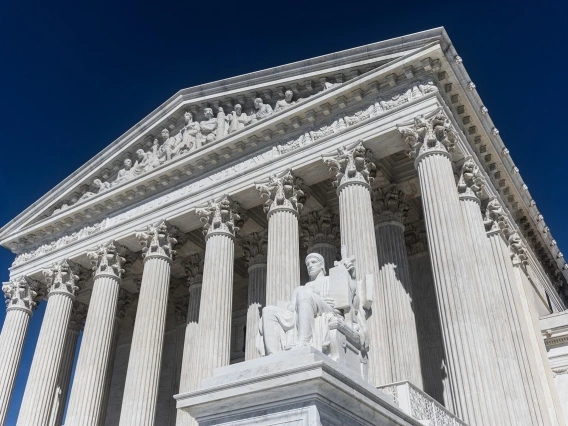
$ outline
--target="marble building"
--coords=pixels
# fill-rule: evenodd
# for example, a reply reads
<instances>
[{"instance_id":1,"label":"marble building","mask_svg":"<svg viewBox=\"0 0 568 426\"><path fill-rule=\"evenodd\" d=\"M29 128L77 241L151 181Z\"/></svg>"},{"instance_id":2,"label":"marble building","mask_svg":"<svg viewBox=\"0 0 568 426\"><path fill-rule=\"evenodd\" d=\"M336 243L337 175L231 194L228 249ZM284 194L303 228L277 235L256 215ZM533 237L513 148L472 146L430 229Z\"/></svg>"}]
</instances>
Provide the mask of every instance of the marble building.
<instances>
[{"instance_id":1,"label":"marble building","mask_svg":"<svg viewBox=\"0 0 568 426\"><path fill-rule=\"evenodd\" d=\"M8 309L0 338L0 423L4 425L28 327L38 303L47 304L19 414L17 426L278 424L367 425L522 425L563 426L568 415L568 266L464 65L444 29L440 28L181 90L0 230L0 244L15 254L9 280L3 284ZM74 378L70 374L78 350Z\"/></svg>"}]
</instances>

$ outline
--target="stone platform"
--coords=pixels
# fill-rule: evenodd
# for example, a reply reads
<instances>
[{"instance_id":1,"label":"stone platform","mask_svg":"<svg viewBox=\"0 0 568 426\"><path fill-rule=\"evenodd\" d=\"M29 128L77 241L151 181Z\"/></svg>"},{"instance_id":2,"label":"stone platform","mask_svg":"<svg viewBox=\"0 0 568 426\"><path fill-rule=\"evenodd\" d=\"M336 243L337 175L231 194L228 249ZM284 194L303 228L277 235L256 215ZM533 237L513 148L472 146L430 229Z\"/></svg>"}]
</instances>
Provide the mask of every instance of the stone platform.
<instances>
[{"instance_id":1,"label":"stone platform","mask_svg":"<svg viewBox=\"0 0 568 426\"><path fill-rule=\"evenodd\" d=\"M392 397L382 392L347 369L312 347L301 347L293 350L217 369L212 378L204 381L203 387L199 390L175 396L178 408L186 411L196 418L200 426L225 425L320 425L354 425L421 425L425 424L406 414L397 407Z\"/></svg>"}]
</instances>

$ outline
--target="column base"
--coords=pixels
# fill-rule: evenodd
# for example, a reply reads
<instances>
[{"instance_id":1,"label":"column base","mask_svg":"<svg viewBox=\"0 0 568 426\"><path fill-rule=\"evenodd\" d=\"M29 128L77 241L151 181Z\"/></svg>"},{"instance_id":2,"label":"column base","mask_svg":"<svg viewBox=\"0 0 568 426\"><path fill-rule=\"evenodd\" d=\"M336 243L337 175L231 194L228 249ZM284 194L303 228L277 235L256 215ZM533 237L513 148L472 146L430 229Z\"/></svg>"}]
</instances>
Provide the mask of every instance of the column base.
<instances>
[{"instance_id":1,"label":"column base","mask_svg":"<svg viewBox=\"0 0 568 426\"><path fill-rule=\"evenodd\" d=\"M357 426L370 425L410 425L417 426L425 424L399 408L392 397L384 393L319 351L311 347L300 347L292 350L216 369L212 378L204 381L201 389L192 392L176 395L177 408L186 411L195 418L200 426L247 424L261 425L302 424L329 426L341 423Z\"/></svg>"}]
</instances>

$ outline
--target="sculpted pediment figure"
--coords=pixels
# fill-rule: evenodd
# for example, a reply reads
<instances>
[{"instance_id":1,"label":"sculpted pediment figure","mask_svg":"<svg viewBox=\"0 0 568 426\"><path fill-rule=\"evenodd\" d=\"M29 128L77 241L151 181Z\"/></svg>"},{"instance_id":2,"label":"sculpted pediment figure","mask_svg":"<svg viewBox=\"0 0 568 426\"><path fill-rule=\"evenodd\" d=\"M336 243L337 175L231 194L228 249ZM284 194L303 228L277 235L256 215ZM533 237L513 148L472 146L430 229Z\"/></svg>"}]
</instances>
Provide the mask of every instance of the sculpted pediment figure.
<instances>
[{"instance_id":1,"label":"sculpted pediment figure","mask_svg":"<svg viewBox=\"0 0 568 426\"><path fill-rule=\"evenodd\" d=\"M335 360L360 373L362 377L366 377L366 367L367 353L369 349L365 310L360 305L357 287L365 284L364 280L356 282L354 260L346 256L346 247L342 247L343 258L326 274L324 257L317 253L309 253L305 261L310 280L306 285L297 287L288 302L279 301L278 306L267 306L263 308L257 344L257 348L261 355L269 355L298 346L313 346Z\"/></svg>"}]
</instances>

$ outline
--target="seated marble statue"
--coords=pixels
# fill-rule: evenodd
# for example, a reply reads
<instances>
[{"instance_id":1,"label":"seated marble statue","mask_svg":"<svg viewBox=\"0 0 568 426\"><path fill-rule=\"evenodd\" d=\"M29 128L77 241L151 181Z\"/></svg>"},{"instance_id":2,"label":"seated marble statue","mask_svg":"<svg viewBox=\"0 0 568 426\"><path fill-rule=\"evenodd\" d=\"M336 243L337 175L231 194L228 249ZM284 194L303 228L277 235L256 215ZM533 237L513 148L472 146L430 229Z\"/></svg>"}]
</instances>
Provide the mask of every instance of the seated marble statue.
<instances>
[{"instance_id":1,"label":"seated marble statue","mask_svg":"<svg viewBox=\"0 0 568 426\"><path fill-rule=\"evenodd\" d=\"M112 184L112 186L116 186L121 184L130 180L134 177L131 168L132 170L132 160L128 158L123 161L123 168L119 170L119 171L116 178Z\"/></svg>"},{"instance_id":2,"label":"seated marble statue","mask_svg":"<svg viewBox=\"0 0 568 426\"><path fill-rule=\"evenodd\" d=\"M237 103L234 107L234 111L228 114L226 118L229 124L228 129L228 133L230 134L242 129L251 122L251 120L246 113L242 112L242 106Z\"/></svg>"},{"instance_id":3,"label":"seated marble statue","mask_svg":"<svg viewBox=\"0 0 568 426\"><path fill-rule=\"evenodd\" d=\"M261 355L269 355L298 346L313 346L337 361L359 372L366 378L366 363L368 347L366 314L360 305L357 288L361 285L366 285L364 281L356 282L354 260L344 255L343 260L335 263L335 267L330 269L330 276L326 275L324 258L319 253L309 253L305 261L310 280L306 285L297 287L294 291L289 302L280 306L267 306L263 308L259 330L261 339L257 338L257 345Z\"/></svg>"},{"instance_id":4,"label":"seated marble statue","mask_svg":"<svg viewBox=\"0 0 568 426\"><path fill-rule=\"evenodd\" d=\"M107 182L104 182L99 179L95 179L93 182L93 186L95 187L96 191L94 192L86 192L82 197L81 196L77 202L78 203L87 199L91 198L96 195L104 192L111 188L111 184Z\"/></svg>"},{"instance_id":5,"label":"seated marble statue","mask_svg":"<svg viewBox=\"0 0 568 426\"><path fill-rule=\"evenodd\" d=\"M155 156L153 152L146 152L142 149L137 149L136 154L137 160L131 170L134 177L138 176L148 171L152 170L160 165L159 159Z\"/></svg>"},{"instance_id":6,"label":"seated marble statue","mask_svg":"<svg viewBox=\"0 0 568 426\"><path fill-rule=\"evenodd\" d=\"M153 151L154 155L160 160L160 164L166 161L170 161L174 157L179 154L183 147L182 142L182 138L180 134L178 138L174 137L171 137L168 129L163 129L161 132L162 144L160 145L157 139L154 140Z\"/></svg>"},{"instance_id":7,"label":"seated marble statue","mask_svg":"<svg viewBox=\"0 0 568 426\"><path fill-rule=\"evenodd\" d=\"M271 106L268 104L264 104L261 98L256 98L254 101L254 107L256 111L254 114L253 118L253 122L260 120L273 114L273 110Z\"/></svg>"},{"instance_id":8,"label":"seated marble statue","mask_svg":"<svg viewBox=\"0 0 568 426\"><path fill-rule=\"evenodd\" d=\"M191 112L185 110L184 114L184 118L185 122L184 126L181 130L182 139L181 146L182 144L181 151L186 149L190 152L195 150L201 147L200 142L199 144L196 142L201 140L200 125L198 122L193 121L193 116Z\"/></svg>"},{"instance_id":9,"label":"seated marble statue","mask_svg":"<svg viewBox=\"0 0 568 426\"><path fill-rule=\"evenodd\" d=\"M285 98L282 100L277 101L273 112L277 112L283 109L287 108L291 106L296 102L292 101L293 97L293 93L290 89L285 92Z\"/></svg>"},{"instance_id":10,"label":"seated marble statue","mask_svg":"<svg viewBox=\"0 0 568 426\"><path fill-rule=\"evenodd\" d=\"M200 125L202 137L200 139L200 144L203 145L211 142L216 139L216 133L218 125L218 120L214 117L212 108L205 108L204 113L206 120L204 120L199 123Z\"/></svg>"}]
</instances>

